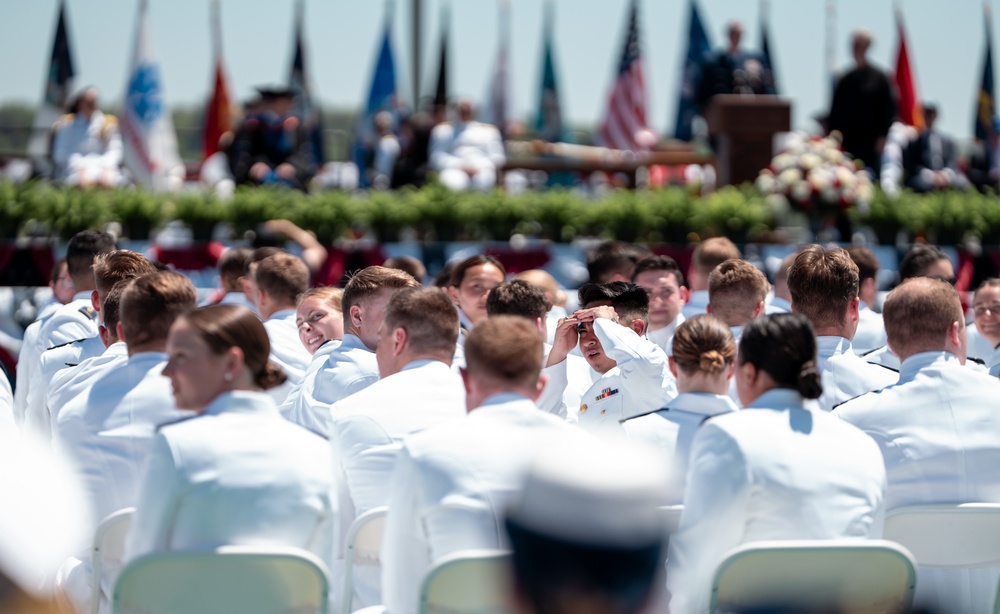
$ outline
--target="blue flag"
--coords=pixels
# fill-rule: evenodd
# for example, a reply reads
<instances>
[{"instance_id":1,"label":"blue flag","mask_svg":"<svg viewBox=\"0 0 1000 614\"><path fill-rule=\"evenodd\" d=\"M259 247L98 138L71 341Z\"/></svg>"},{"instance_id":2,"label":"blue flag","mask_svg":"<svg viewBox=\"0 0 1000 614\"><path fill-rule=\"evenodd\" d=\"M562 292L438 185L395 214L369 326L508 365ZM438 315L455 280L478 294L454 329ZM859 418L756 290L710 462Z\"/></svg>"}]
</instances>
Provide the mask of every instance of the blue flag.
<instances>
[{"instance_id":1,"label":"blue flag","mask_svg":"<svg viewBox=\"0 0 1000 614\"><path fill-rule=\"evenodd\" d=\"M29 143L28 152L33 157L45 156L48 152L50 128L66 110L72 87L75 72L70 48L65 3L60 3L57 23L42 102L36 115L32 137Z\"/></svg>"},{"instance_id":2,"label":"blue flag","mask_svg":"<svg viewBox=\"0 0 1000 614\"><path fill-rule=\"evenodd\" d=\"M391 41L391 20L387 19L381 44L364 113L360 119L356 129L353 153L353 158L358 166L361 187L370 187L367 170L371 164L375 145L378 137L375 131L374 120L376 113L385 110L395 112L398 108L396 84L396 76Z\"/></svg>"},{"instance_id":3,"label":"blue flag","mask_svg":"<svg viewBox=\"0 0 1000 614\"><path fill-rule=\"evenodd\" d=\"M543 44L542 77L539 103L535 126L541 140L549 142L565 142L565 134L562 117L561 101L559 95L555 68L552 38L552 4L548 3L546 8Z\"/></svg>"},{"instance_id":4,"label":"blue flag","mask_svg":"<svg viewBox=\"0 0 1000 614\"><path fill-rule=\"evenodd\" d=\"M699 13L696 0L691 0L690 7L688 43L681 80L674 133L676 139L689 142L692 138L692 120L698 112L696 101L697 89L701 65L705 56L711 49L711 44Z\"/></svg>"},{"instance_id":5,"label":"blue flag","mask_svg":"<svg viewBox=\"0 0 1000 614\"><path fill-rule=\"evenodd\" d=\"M321 167L325 159L324 150L322 119L320 110L311 99L306 75L304 59L303 9L301 1L296 7L295 42L292 66L289 77L289 88L294 92L294 105L293 112L302 122L308 131L316 164Z\"/></svg>"},{"instance_id":6,"label":"blue flag","mask_svg":"<svg viewBox=\"0 0 1000 614\"><path fill-rule=\"evenodd\" d=\"M996 113L995 94L992 59L992 39L988 6L985 21L986 35L986 46L982 77L977 97L977 104L974 125L974 136L983 143L989 162L989 168L993 169L997 167L996 151L998 138L993 122Z\"/></svg>"}]
</instances>

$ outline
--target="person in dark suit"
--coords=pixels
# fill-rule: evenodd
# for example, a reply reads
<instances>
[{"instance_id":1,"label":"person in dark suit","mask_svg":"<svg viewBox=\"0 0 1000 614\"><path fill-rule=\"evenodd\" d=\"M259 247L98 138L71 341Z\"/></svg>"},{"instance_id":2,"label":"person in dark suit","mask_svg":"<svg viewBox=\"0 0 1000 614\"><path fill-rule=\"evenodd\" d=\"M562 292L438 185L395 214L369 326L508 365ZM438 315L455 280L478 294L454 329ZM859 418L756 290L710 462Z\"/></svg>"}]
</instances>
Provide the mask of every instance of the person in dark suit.
<instances>
[{"instance_id":1,"label":"person in dark suit","mask_svg":"<svg viewBox=\"0 0 1000 614\"><path fill-rule=\"evenodd\" d=\"M697 91L698 104L704 115L711 97L720 94L776 94L772 72L765 68L759 54L747 50L740 47L743 31L742 23L734 21L727 26L726 33L730 44L726 48L713 51L706 55L701 68L701 76Z\"/></svg>"},{"instance_id":2,"label":"person in dark suit","mask_svg":"<svg viewBox=\"0 0 1000 614\"><path fill-rule=\"evenodd\" d=\"M955 146L951 138L933 129L939 112L934 104L923 105L926 128L907 148L905 157L906 169L906 186L918 192L926 192L943 189L954 188L966 189L968 182L959 169Z\"/></svg>"}]
</instances>

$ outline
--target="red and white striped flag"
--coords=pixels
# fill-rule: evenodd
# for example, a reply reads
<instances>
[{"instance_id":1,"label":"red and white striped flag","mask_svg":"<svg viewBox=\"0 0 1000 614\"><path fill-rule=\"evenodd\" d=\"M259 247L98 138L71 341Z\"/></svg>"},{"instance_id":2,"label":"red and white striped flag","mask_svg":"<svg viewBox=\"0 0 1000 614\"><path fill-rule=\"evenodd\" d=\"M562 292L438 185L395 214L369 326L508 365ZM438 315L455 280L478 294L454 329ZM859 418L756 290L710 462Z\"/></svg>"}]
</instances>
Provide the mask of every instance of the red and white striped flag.
<instances>
[{"instance_id":1,"label":"red and white striped flag","mask_svg":"<svg viewBox=\"0 0 1000 614\"><path fill-rule=\"evenodd\" d=\"M623 150L642 151L648 150L655 142L655 136L650 131L647 125L647 98L643 68L640 52L636 0L630 4L628 27L622 56L609 99L607 111L599 130L600 141L606 147Z\"/></svg>"}]
</instances>

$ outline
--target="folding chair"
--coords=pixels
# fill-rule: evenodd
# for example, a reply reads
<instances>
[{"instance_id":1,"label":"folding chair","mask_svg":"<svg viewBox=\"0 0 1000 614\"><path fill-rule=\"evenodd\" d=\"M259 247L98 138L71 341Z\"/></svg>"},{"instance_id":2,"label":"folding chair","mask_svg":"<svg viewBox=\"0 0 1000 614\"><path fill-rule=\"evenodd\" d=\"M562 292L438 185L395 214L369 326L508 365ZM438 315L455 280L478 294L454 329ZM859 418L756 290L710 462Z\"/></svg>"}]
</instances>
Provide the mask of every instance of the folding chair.
<instances>
[{"instance_id":1,"label":"folding chair","mask_svg":"<svg viewBox=\"0 0 1000 614\"><path fill-rule=\"evenodd\" d=\"M372 509L356 518L350 527L346 536L344 578L340 613L347 614L353 611L354 581L354 566L381 567L380 552L384 531L386 515L388 508L384 506Z\"/></svg>"},{"instance_id":2,"label":"folding chair","mask_svg":"<svg viewBox=\"0 0 1000 614\"><path fill-rule=\"evenodd\" d=\"M124 554L125 540L135 512L135 507L130 507L119 510L107 516L96 529L91 550L92 569L91 586L91 614L99 614L102 593L102 574L107 570L113 571L120 567Z\"/></svg>"},{"instance_id":3,"label":"folding chair","mask_svg":"<svg viewBox=\"0 0 1000 614\"><path fill-rule=\"evenodd\" d=\"M425 614L507 614L515 611L510 594L510 556L509 552L490 550L468 550L457 552L444 558L429 571L422 584L418 612Z\"/></svg>"},{"instance_id":4,"label":"folding chair","mask_svg":"<svg viewBox=\"0 0 1000 614\"><path fill-rule=\"evenodd\" d=\"M873 612L908 612L911 605L916 581L915 563L912 556L902 547L895 543L881 540L790 540L752 542L730 551L716 570L710 601L709 612L735 612L762 611L793 612L797 611L866 613Z\"/></svg>"},{"instance_id":5,"label":"folding chair","mask_svg":"<svg viewBox=\"0 0 1000 614\"><path fill-rule=\"evenodd\" d=\"M238 612L242 614L327 614L329 607L329 575L323 562L314 555L298 548L280 547L225 546L212 551L175 551L152 554L138 558L125 566L114 585L111 612L115 614L216 614L224 612Z\"/></svg>"}]
</instances>

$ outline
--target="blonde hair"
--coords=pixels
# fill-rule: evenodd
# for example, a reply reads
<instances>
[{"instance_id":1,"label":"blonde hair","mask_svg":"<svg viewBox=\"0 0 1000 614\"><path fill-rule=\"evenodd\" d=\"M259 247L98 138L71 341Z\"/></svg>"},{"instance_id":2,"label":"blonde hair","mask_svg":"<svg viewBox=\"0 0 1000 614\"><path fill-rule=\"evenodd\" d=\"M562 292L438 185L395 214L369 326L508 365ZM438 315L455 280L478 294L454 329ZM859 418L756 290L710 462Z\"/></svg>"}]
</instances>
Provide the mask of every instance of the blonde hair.
<instances>
[{"instance_id":1,"label":"blonde hair","mask_svg":"<svg viewBox=\"0 0 1000 614\"><path fill-rule=\"evenodd\" d=\"M329 306L341 313L343 312L342 305L343 290L339 288L330 286L325 286L310 289L303 293L299 298L298 302L300 305L302 301L308 298L315 297L326 303Z\"/></svg>"}]
</instances>

